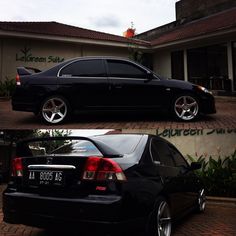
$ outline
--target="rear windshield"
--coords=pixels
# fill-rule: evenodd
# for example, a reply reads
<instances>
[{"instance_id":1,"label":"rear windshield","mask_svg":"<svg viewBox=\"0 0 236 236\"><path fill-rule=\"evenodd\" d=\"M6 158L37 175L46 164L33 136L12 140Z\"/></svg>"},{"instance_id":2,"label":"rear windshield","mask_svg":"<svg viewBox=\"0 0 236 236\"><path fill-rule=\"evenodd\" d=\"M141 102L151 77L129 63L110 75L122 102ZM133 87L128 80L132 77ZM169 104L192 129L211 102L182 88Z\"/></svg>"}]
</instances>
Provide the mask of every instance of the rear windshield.
<instances>
[{"instance_id":1,"label":"rear windshield","mask_svg":"<svg viewBox=\"0 0 236 236\"><path fill-rule=\"evenodd\" d=\"M139 142L142 136L140 135L105 135L103 136L97 136L89 138L95 141L96 145L92 142L88 140L70 139L72 138L64 139L57 139L41 140L25 142L21 143L17 147L17 155L26 157L50 155L76 156L102 156L102 154L96 146L100 147L105 145L116 152L122 155L132 153L135 149Z\"/></svg>"},{"instance_id":2,"label":"rear windshield","mask_svg":"<svg viewBox=\"0 0 236 236\"><path fill-rule=\"evenodd\" d=\"M17 151L17 155L26 157L50 155L61 155L66 156L64 155L73 156L91 156L95 155L98 156L102 156L101 152L98 149L92 142L85 140L76 140L65 139L61 140L56 140L38 141L28 142L18 146Z\"/></svg>"},{"instance_id":3,"label":"rear windshield","mask_svg":"<svg viewBox=\"0 0 236 236\"><path fill-rule=\"evenodd\" d=\"M125 135L119 134L121 135L112 135L96 136L92 138L95 140L101 141L111 148L117 151L118 153L123 154L129 154L133 152L140 141L142 136L140 135Z\"/></svg>"}]
</instances>

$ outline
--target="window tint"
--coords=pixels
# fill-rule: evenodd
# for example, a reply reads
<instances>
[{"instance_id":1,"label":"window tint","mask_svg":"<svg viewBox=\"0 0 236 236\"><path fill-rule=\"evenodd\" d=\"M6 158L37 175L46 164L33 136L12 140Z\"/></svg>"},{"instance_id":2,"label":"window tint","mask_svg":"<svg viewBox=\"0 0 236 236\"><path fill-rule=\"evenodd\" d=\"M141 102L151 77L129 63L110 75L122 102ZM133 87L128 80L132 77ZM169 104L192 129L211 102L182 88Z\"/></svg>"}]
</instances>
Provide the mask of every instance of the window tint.
<instances>
[{"instance_id":1,"label":"window tint","mask_svg":"<svg viewBox=\"0 0 236 236\"><path fill-rule=\"evenodd\" d=\"M58 140L50 139L52 140L47 140L31 141L26 143L22 145L18 145L17 148L17 154L24 157L33 156L55 155L72 156L90 156L94 155L98 156L102 156L102 154L92 142L85 140L74 140L66 139Z\"/></svg>"},{"instance_id":2,"label":"window tint","mask_svg":"<svg viewBox=\"0 0 236 236\"><path fill-rule=\"evenodd\" d=\"M105 69L104 65L103 60L99 60L95 59L97 60L85 60L73 62L74 63L70 64L61 70L60 75L61 76L74 76L93 77L101 77L106 75Z\"/></svg>"},{"instance_id":3,"label":"window tint","mask_svg":"<svg viewBox=\"0 0 236 236\"><path fill-rule=\"evenodd\" d=\"M159 140L153 139L152 138L151 145L151 156L152 154L153 161L159 161L161 165L171 166L175 166L173 161L171 153L167 143L164 142Z\"/></svg>"},{"instance_id":4,"label":"window tint","mask_svg":"<svg viewBox=\"0 0 236 236\"><path fill-rule=\"evenodd\" d=\"M110 76L113 77L132 78L146 78L146 71L131 63L122 61L112 60L107 60L109 71Z\"/></svg>"},{"instance_id":5,"label":"window tint","mask_svg":"<svg viewBox=\"0 0 236 236\"><path fill-rule=\"evenodd\" d=\"M76 140L78 141L74 141L60 147L54 150L51 154L75 156L94 156L92 155L98 156L102 156L101 152L97 149L97 148L92 142L84 140Z\"/></svg>"},{"instance_id":6,"label":"window tint","mask_svg":"<svg viewBox=\"0 0 236 236\"><path fill-rule=\"evenodd\" d=\"M169 147L174 158L174 162L175 161L177 167L181 167L185 166L183 167L188 167L188 165L184 158L182 156L174 147L170 146Z\"/></svg>"},{"instance_id":7,"label":"window tint","mask_svg":"<svg viewBox=\"0 0 236 236\"><path fill-rule=\"evenodd\" d=\"M96 136L92 138L95 140L101 141L111 148L121 154L128 154L133 152L138 144L142 137L141 135L106 135L102 136Z\"/></svg>"}]
</instances>

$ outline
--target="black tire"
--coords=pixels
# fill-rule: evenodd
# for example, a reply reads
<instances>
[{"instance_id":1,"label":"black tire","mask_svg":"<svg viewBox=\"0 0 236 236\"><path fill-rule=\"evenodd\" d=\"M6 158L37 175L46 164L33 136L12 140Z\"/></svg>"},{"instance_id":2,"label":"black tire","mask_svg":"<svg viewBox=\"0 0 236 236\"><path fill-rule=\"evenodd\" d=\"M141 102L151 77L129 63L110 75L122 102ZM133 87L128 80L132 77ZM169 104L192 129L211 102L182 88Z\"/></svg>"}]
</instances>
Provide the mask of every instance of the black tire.
<instances>
[{"instance_id":1,"label":"black tire","mask_svg":"<svg viewBox=\"0 0 236 236\"><path fill-rule=\"evenodd\" d=\"M203 189L201 189L198 194L197 204L196 211L197 209L197 213L203 213L205 211L206 203L206 199L205 190Z\"/></svg>"},{"instance_id":2,"label":"black tire","mask_svg":"<svg viewBox=\"0 0 236 236\"><path fill-rule=\"evenodd\" d=\"M149 236L163 236L161 235L170 236L171 234L171 229L172 225L171 218L171 214L169 206L167 202L164 198L160 197L156 202L154 210L150 213L146 227L146 235Z\"/></svg>"},{"instance_id":3,"label":"black tire","mask_svg":"<svg viewBox=\"0 0 236 236\"><path fill-rule=\"evenodd\" d=\"M70 110L71 110L68 102L64 97L56 95L52 95L54 96L47 97L42 103L40 109L40 115L44 122L51 125L61 124L67 120L70 114Z\"/></svg>"},{"instance_id":4,"label":"black tire","mask_svg":"<svg viewBox=\"0 0 236 236\"><path fill-rule=\"evenodd\" d=\"M173 100L171 110L172 108L172 113L175 118L176 119L180 121L190 121L194 120L198 118L200 113L200 108L199 101L194 95L190 94L183 94L175 97Z\"/></svg>"}]
</instances>

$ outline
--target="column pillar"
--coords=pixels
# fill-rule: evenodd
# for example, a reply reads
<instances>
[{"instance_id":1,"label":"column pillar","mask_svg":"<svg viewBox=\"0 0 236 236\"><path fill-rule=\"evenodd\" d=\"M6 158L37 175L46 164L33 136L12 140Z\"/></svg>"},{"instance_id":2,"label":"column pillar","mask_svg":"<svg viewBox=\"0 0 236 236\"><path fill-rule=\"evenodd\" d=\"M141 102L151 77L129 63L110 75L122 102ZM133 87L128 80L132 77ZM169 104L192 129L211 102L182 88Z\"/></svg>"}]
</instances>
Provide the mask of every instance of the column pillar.
<instances>
[{"instance_id":1,"label":"column pillar","mask_svg":"<svg viewBox=\"0 0 236 236\"><path fill-rule=\"evenodd\" d=\"M231 87L234 92L233 79L233 62L232 47L232 42L230 41L228 42L227 43L227 53L228 69L228 78L230 79L231 83Z\"/></svg>"},{"instance_id":2,"label":"column pillar","mask_svg":"<svg viewBox=\"0 0 236 236\"><path fill-rule=\"evenodd\" d=\"M187 59L187 49L184 49L184 81L188 81L188 74Z\"/></svg>"}]
</instances>

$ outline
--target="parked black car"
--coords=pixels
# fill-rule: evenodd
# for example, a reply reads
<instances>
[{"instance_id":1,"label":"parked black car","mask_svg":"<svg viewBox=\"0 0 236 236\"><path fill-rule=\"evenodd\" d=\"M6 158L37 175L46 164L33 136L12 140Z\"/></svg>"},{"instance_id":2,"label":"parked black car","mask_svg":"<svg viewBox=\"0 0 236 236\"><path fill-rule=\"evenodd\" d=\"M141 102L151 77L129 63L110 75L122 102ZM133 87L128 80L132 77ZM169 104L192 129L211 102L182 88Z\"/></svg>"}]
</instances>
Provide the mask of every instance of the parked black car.
<instances>
[{"instance_id":1,"label":"parked black car","mask_svg":"<svg viewBox=\"0 0 236 236\"><path fill-rule=\"evenodd\" d=\"M177 149L170 143L154 135L130 134L112 134L96 136L90 138L78 137L33 139L19 142L16 150L17 156L13 161L12 177L3 195L3 205L4 221L10 223L23 224L40 227L47 227L57 223L65 224L70 223L76 224L77 228L90 225L103 226L103 228L118 226L120 228L124 227L146 228L147 235L170 235L173 220L192 209L203 212L205 208L205 198L204 187L198 177L192 171L201 167L199 163L193 163L189 165Z\"/></svg>"},{"instance_id":2,"label":"parked black car","mask_svg":"<svg viewBox=\"0 0 236 236\"><path fill-rule=\"evenodd\" d=\"M66 61L46 71L32 74L30 71L23 67L17 69L18 73L16 79L17 87L12 99L12 109L18 111L28 111L40 114L44 121L51 124L56 124L64 121L73 112L77 110L133 110L144 111L149 110L170 113L180 120L193 120L201 113L216 113L215 109L214 98L206 88L186 82L177 80L169 80L157 75L148 69L129 60L110 57L85 57Z\"/></svg>"}]
</instances>

